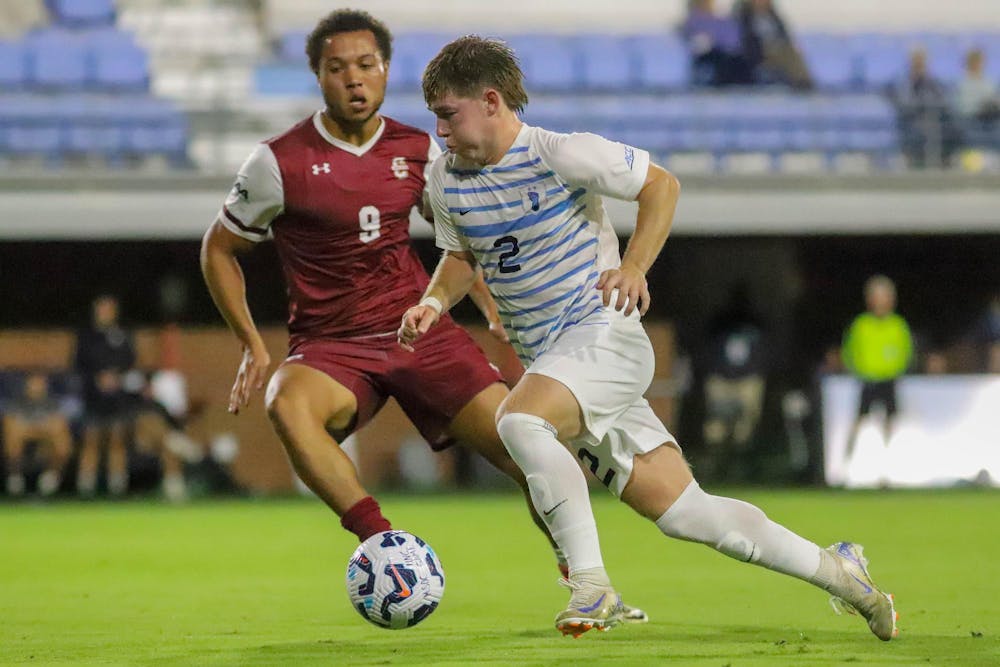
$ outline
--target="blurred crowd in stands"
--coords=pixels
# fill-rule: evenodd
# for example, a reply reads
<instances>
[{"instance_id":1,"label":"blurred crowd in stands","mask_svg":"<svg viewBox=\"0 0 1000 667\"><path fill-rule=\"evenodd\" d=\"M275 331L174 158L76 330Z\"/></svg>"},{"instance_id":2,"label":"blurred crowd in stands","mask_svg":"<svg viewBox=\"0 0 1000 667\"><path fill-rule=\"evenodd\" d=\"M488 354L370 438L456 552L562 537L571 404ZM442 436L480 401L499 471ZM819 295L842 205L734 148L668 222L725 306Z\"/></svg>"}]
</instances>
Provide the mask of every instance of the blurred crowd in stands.
<instances>
[{"instance_id":1,"label":"blurred crowd in stands","mask_svg":"<svg viewBox=\"0 0 1000 667\"><path fill-rule=\"evenodd\" d=\"M159 365L151 369L138 369L132 333L119 323L119 304L115 295L103 294L94 299L91 320L77 331L72 367L53 369L29 368L0 368L0 418L2 422L2 462L4 489L14 499L32 494L41 497L73 491L82 499L94 498L99 492L120 498L132 491L158 491L170 502L184 502L192 495L239 492L230 470L239 446L224 434L210 439L195 426L203 406L189 400L186 379L177 367L179 329L169 324L161 332Z\"/></svg>"},{"instance_id":2,"label":"blurred crowd in stands","mask_svg":"<svg viewBox=\"0 0 1000 667\"><path fill-rule=\"evenodd\" d=\"M828 170L836 154L851 153L870 156L872 168L894 167L900 154L909 168L1000 169L1000 103L998 93L1000 34L996 26L983 26L982 32L881 33L876 25L866 34L815 32L797 34L774 0L688 0L688 15L680 25L635 35L526 33L505 35L520 56L533 96L526 120L561 131L595 128L611 138L647 147L662 160L684 154L824 154ZM193 130L189 113L215 104L224 113L252 114L246 99L313 99L316 85L303 56L305 28L272 35L260 3L117 3L113 0L0 0L0 158L41 159L48 167L94 157L114 168L140 161L180 168L217 168L222 161L202 154L203 146L221 145L222 137L199 137L198 132L216 133L229 123L212 123ZM432 130L432 120L418 95L422 68L451 33L407 32L397 27L387 108L402 121ZM230 40L215 39L215 24L222 19L240 31ZM715 159L714 169L725 170L726 160ZM242 157L250 149L241 145L232 151ZM215 82L204 91L199 82Z\"/></svg>"}]
</instances>

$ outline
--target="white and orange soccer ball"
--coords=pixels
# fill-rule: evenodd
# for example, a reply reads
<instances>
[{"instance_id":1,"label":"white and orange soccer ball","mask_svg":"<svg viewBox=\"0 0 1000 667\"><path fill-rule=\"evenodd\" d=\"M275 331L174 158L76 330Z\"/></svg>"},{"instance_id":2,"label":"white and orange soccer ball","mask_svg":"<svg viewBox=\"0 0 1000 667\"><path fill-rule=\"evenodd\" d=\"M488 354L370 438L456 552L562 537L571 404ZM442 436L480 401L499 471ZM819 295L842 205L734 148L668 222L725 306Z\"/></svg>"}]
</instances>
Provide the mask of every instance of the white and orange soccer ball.
<instances>
[{"instance_id":1,"label":"white and orange soccer ball","mask_svg":"<svg viewBox=\"0 0 1000 667\"><path fill-rule=\"evenodd\" d=\"M346 579L347 590L352 606L369 622L386 629L401 629L414 626L432 613L441 601L445 585L444 571L434 550L423 540L405 531L392 530L378 533L370 537L355 550L348 564Z\"/></svg>"}]
</instances>

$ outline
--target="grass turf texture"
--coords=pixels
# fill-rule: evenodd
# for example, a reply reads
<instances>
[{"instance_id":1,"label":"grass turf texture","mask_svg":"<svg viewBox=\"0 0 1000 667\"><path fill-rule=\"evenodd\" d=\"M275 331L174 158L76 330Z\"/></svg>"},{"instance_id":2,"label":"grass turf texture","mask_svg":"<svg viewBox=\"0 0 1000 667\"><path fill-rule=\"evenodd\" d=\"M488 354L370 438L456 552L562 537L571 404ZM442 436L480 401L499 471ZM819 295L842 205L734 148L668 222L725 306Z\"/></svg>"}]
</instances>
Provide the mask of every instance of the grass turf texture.
<instances>
[{"instance_id":1,"label":"grass turf texture","mask_svg":"<svg viewBox=\"0 0 1000 667\"><path fill-rule=\"evenodd\" d=\"M442 606L420 626L403 631L385 631L364 622L348 604L343 581L347 559L356 544L317 500L208 502L179 508L146 502L0 506L0 664L242 665L491 664L546 665L595 664L794 665L1000 665L1000 579L995 559L1000 521L1000 495L986 491L846 493L840 491L746 491L733 493L762 506L772 517L824 545L845 537L865 544L876 580L895 594L901 615L899 639L886 644L871 636L861 618L834 616L824 593L803 583L730 560L701 546L667 540L651 525L603 493L593 496L608 570L627 600L648 610L652 622L572 639L560 636L551 623L567 599L545 541L531 525L518 496L381 496L383 507L396 526L425 537L439 553L448 579Z\"/></svg>"}]
</instances>

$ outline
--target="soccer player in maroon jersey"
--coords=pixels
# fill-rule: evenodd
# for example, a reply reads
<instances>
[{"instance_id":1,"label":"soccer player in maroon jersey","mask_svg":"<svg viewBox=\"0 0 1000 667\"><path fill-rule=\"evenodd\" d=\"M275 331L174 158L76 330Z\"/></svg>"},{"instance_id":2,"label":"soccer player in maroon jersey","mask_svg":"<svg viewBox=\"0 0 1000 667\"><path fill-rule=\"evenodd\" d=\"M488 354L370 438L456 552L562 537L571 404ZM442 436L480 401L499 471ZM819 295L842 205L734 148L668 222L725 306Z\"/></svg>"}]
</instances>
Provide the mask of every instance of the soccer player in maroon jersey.
<instances>
[{"instance_id":1,"label":"soccer player in maroon jersey","mask_svg":"<svg viewBox=\"0 0 1000 667\"><path fill-rule=\"evenodd\" d=\"M342 525L362 539L390 527L375 500L362 488L354 466L331 434L345 435L367 423L392 395L433 448L440 449L455 439L476 451L528 491L524 476L509 456L496 431L494 414L509 390L469 335L447 318L409 354L396 344L396 331L407 308L421 297L429 279L409 241L409 215L415 205L426 211L423 195L427 169L441 150L427 133L380 115L391 54L391 35L386 26L363 11L339 10L321 20L307 40L307 53L326 106L280 135L259 144L241 168L223 208L203 239L201 261L204 277L216 305L243 346L244 353L230 397L229 410L235 414L248 403L250 392L263 387L271 360L246 304L246 285L236 257L264 239L275 241L288 286L290 349L268 384L265 397L268 414L297 474L341 519ZM474 299L498 336L503 336L495 305L482 282ZM633 620L646 620L641 610L632 610ZM537 525L544 530L544 523L531 511Z\"/></svg>"}]
</instances>

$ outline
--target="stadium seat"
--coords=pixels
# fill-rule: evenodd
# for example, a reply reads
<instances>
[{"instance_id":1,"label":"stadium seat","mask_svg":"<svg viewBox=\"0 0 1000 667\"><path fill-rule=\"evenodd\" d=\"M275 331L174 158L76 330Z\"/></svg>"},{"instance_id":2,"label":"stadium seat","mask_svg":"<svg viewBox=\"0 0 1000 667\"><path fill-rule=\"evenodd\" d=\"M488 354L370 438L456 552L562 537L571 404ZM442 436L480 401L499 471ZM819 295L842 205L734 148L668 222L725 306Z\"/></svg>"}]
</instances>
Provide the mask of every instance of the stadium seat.
<instances>
[{"instance_id":1,"label":"stadium seat","mask_svg":"<svg viewBox=\"0 0 1000 667\"><path fill-rule=\"evenodd\" d=\"M899 80L905 74L909 46L909 42L904 36L880 34L866 34L862 33L849 38L850 51L858 58L863 86L870 90L881 90Z\"/></svg>"},{"instance_id":2,"label":"stadium seat","mask_svg":"<svg viewBox=\"0 0 1000 667\"><path fill-rule=\"evenodd\" d=\"M823 90L845 90L857 84L856 59L848 47L847 41L842 36L826 33L804 33L799 41L799 47L816 86Z\"/></svg>"},{"instance_id":3,"label":"stadium seat","mask_svg":"<svg viewBox=\"0 0 1000 667\"><path fill-rule=\"evenodd\" d=\"M277 54L280 59L290 62L301 63L306 63L307 59L305 52L305 48L307 35L304 31L292 31L282 35L278 42Z\"/></svg>"},{"instance_id":4,"label":"stadium seat","mask_svg":"<svg viewBox=\"0 0 1000 667\"><path fill-rule=\"evenodd\" d=\"M686 48L680 40L673 35L657 33L630 36L628 40L635 52L636 78L639 88L645 91L670 90L677 90L685 88L690 85L690 57Z\"/></svg>"},{"instance_id":5,"label":"stadium seat","mask_svg":"<svg viewBox=\"0 0 1000 667\"><path fill-rule=\"evenodd\" d=\"M7 90L14 90L22 88L27 80L27 62L26 51L23 44L19 41L0 41L0 89Z\"/></svg>"},{"instance_id":6,"label":"stadium seat","mask_svg":"<svg viewBox=\"0 0 1000 667\"><path fill-rule=\"evenodd\" d=\"M29 81L33 87L49 90L71 90L83 88L86 83L90 65L90 55L86 44L77 33L59 29L50 29L30 35L26 40L29 68Z\"/></svg>"},{"instance_id":7,"label":"stadium seat","mask_svg":"<svg viewBox=\"0 0 1000 667\"><path fill-rule=\"evenodd\" d=\"M99 87L116 90L139 91L147 90L149 86L149 57L145 50L134 44L127 38L117 38L92 45L93 63L92 81Z\"/></svg>"},{"instance_id":8,"label":"stadium seat","mask_svg":"<svg viewBox=\"0 0 1000 667\"><path fill-rule=\"evenodd\" d=\"M586 34L575 37L572 43L577 52L580 63L582 82L584 88L591 91L619 92L633 89L637 81L637 58L628 44L628 39L609 35Z\"/></svg>"},{"instance_id":9,"label":"stadium seat","mask_svg":"<svg viewBox=\"0 0 1000 667\"><path fill-rule=\"evenodd\" d=\"M270 63L258 66L254 72L254 89L256 93L261 95L290 96L308 96L317 94L317 80L311 71L301 63Z\"/></svg>"},{"instance_id":10,"label":"stadium seat","mask_svg":"<svg viewBox=\"0 0 1000 667\"><path fill-rule=\"evenodd\" d=\"M48 0L48 5L56 22L68 26L88 26L114 23L115 17L115 6L113 0Z\"/></svg>"},{"instance_id":11,"label":"stadium seat","mask_svg":"<svg viewBox=\"0 0 1000 667\"><path fill-rule=\"evenodd\" d=\"M526 87L529 93L539 91L566 91L577 90L581 85L577 55L571 46L569 39L560 35L531 34L511 37L508 41L515 51L521 62L524 71Z\"/></svg>"},{"instance_id":12,"label":"stadium seat","mask_svg":"<svg viewBox=\"0 0 1000 667\"><path fill-rule=\"evenodd\" d=\"M423 32L401 33L394 41L392 59L390 66L388 86L390 90L420 91L423 70L429 62L446 43L454 37L443 33Z\"/></svg>"}]
</instances>

